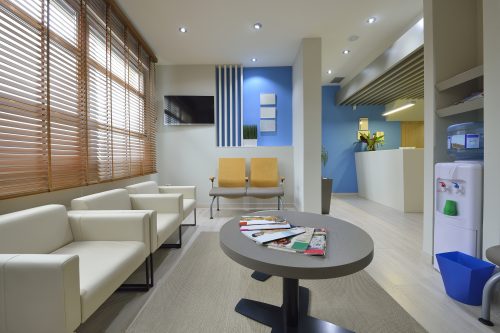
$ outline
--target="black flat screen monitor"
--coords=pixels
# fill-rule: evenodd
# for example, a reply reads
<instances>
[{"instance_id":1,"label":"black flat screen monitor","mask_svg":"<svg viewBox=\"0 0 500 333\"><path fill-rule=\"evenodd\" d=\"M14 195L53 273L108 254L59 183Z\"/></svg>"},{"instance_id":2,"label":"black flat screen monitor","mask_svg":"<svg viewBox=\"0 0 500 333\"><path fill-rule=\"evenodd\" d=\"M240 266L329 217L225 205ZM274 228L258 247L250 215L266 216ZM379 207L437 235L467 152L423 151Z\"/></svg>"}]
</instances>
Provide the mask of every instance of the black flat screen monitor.
<instances>
[{"instance_id":1,"label":"black flat screen monitor","mask_svg":"<svg viewBox=\"0 0 500 333\"><path fill-rule=\"evenodd\" d=\"M165 106L164 111L164 124L167 125L202 124L214 124L214 96L165 96L164 99Z\"/></svg>"}]
</instances>

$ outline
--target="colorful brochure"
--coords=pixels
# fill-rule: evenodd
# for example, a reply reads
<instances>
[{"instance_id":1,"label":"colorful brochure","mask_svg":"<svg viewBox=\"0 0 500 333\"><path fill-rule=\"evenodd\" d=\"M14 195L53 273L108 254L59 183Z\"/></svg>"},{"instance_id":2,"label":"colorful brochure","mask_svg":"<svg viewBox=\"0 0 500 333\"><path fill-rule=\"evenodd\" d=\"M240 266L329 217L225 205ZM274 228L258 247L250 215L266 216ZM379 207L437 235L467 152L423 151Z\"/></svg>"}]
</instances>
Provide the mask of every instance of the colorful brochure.
<instances>
[{"instance_id":1,"label":"colorful brochure","mask_svg":"<svg viewBox=\"0 0 500 333\"><path fill-rule=\"evenodd\" d=\"M242 216L240 219L240 226L257 225L261 225L274 224L287 222L282 217L276 216Z\"/></svg>"},{"instance_id":2,"label":"colorful brochure","mask_svg":"<svg viewBox=\"0 0 500 333\"><path fill-rule=\"evenodd\" d=\"M308 247L304 252L304 254L308 255L319 256L323 256L326 254L327 236L327 232L325 228L318 228L316 229L315 229L311 240Z\"/></svg>"},{"instance_id":3,"label":"colorful brochure","mask_svg":"<svg viewBox=\"0 0 500 333\"><path fill-rule=\"evenodd\" d=\"M290 229L291 225L285 222L281 223L254 225L240 226L240 231L262 230L281 229Z\"/></svg>"},{"instance_id":4,"label":"colorful brochure","mask_svg":"<svg viewBox=\"0 0 500 333\"><path fill-rule=\"evenodd\" d=\"M283 230L264 230L242 231L244 235L253 240L259 244L264 244L275 240L294 236L306 232L305 228L301 227L294 228Z\"/></svg>"},{"instance_id":5,"label":"colorful brochure","mask_svg":"<svg viewBox=\"0 0 500 333\"><path fill-rule=\"evenodd\" d=\"M285 251L302 253L307 250L315 229L313 228L305 227L305 232L301 234L292 237L286 238L281 239L270 242L265 245L271 248Z\"/></svg>"}]
</instances>

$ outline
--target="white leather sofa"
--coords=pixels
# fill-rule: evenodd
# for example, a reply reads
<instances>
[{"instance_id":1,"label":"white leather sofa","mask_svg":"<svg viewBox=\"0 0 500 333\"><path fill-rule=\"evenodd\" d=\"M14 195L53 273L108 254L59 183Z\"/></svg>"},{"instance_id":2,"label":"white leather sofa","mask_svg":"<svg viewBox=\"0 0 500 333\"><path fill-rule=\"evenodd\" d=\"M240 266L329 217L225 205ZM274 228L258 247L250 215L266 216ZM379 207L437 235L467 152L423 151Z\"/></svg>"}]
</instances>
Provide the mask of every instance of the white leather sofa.
<instances>
[{"instance_id":1,"label":"white leather sofa","mask_svg":"<svg viewBox=\"0 0 500 333\"><path fill-rule=\"evenodd\" d=\"M0 332L12 333L25 332L50 333L74 332L78 326L91 316L96 310L142 263L147 262L150 246L149 215L144 212L127 212L127 214L91 214L67 213L63 205L47 205L0 216Z\"/></svg>"},{"instance_id":2,"label":"white leather sofa","mask_svg":"<svg viewBox=\"0 0 500 333\"><path fill-rule=\"evenodd\" d=\"M130 194L168 194L179 193L183 195L183 215L182 220L185 220L192 212L194 215L194 224L182 224L188 226L196 226L196 186L175 186L171 185L165 186L158 186L157 182L151 181L147 181L125 187Z\"/></svg>"},{"instance_id":3,"label":"white leather sofa","mask_svg":"<svg viewBox=\"0 0 500 333\"><path fill-rule=\"evenodd\" d=\"M150 217L151 243L151 253L153 253L160 247L173 248L171 247L180 248L182 244L181 226L183 210L183 198L182 194L129 194L126 189L115 189L74 199L71 202L72 209L77 211L82 210L105 211L122 211L139 210L146 211ZM179 244L165 244L163 243L178 230L179 234Z\"/></svg>"}]
</instances>

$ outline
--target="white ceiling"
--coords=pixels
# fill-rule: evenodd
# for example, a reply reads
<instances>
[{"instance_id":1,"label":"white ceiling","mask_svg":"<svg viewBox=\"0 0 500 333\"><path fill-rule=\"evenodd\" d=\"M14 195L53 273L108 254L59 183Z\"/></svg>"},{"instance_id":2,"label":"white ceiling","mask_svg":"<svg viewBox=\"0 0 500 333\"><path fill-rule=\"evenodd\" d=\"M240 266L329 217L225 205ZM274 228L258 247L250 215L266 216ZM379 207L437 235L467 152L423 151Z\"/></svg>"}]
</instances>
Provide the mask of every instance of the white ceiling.
<instances>
[{"instance_id":1,"label":"white ceiling","mask_svg":"<svg viewBox=\"0 0 500 333\"><path fill-rule=\"evenodd\" d=\"M255 0L251 1L227 0L116 0L120 6L155 52L160 64L242 64L246 66L283 66L292 65L302 38L309 37L322 37L322 57L323 83L327 83L335 76L347 76L345 83L380 54L410 27L422 14L422 0ZM377 22L371 25L366 24L366 19L372 16L377 17ZM259 31L255 31L252 24L256 22L262 22L263 28ZM178 31L179 26L187 26L188 33L183 34ZM354 34L360 37L357 41L351 42L347 39ZM344 48L352 51L348 56L341 53ZM251 62L252 56L258 59L256 63ZM331 75L326 74L328 69L334 70Z\"/></svg>"}]
</instances>

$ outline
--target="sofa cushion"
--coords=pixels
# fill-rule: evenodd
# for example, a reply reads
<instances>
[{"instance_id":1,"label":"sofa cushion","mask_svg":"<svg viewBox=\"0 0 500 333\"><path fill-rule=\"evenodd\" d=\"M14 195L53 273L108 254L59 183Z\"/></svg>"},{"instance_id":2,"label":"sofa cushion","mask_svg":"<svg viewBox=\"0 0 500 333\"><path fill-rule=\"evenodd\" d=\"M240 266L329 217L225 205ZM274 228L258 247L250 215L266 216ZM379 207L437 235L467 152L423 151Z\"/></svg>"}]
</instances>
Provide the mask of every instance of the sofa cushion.
<instances>
[{"instance_id":1,"label":"sofa cushion","mask_svg":"<svg viewBox=\"0 0 500 333\"><path fill-rule=\"evenodd\" d=\"M127 189L115 189L109 191L101 192L86 196L74 199L71 202L71 206L73 210L132 210L131 203L128 193Z\"/></svg>"},{"instance_id":2,"label":"sofa cushion","mask_svg":"<svg viewBox=\"0 0 500 333\"><path fill-rule=\"evenodd\" d=\"M194 199L183 199L183 208L184 218L192 212L196 206L196 200Z\"/></svg>"},{"instance_id":3,"label":"sofa cushion","mask_svg":"<svg viewBox=\"0 0 500 333\"><path fill-rule=\"evenodd\" d=\"M158 186L156 182L152 181L145 181L147 182L143 182L136 184L130 185L126 187L127 191L131 194L158 194L159 192Z\"/></svg>"},{"instance_id":4,"label":"sofa cushion","mask_svg":"<svg viewBox=\"0 0 500 333\"><path fill-rule=\"evenodd\" d=\"M171 213L158 213L157 216L157 224L158 242L157 246L159 247L173 234L177 231L181 223L179 214Z\"/></svg>"},{"instance_id":5,"label":"sofa cushion","mask_svg":"<svg viewBox=\"0 0 500 333\"><path fill-rule=\"evenodd\" d=\"M82 241L71 243L53 252L55 254L74 254L79 256L80 284L80 289L82 316L82 322L89 318L97 309L144 261L145 246L144 243L135 241Z\"/></svg>"},{"instance_id":6,"label":"sofa cushion","mask_svg":"<svg viewBox=\"0 0 500 333\"><path fill-rule=\"evenodd\" d=\"M46 205L12 213L0 216L0 253L37 254L44 254L49 253L73 241L73 237L67 216L66 208L61 205Z\"/></svg>"}]
</instances>

